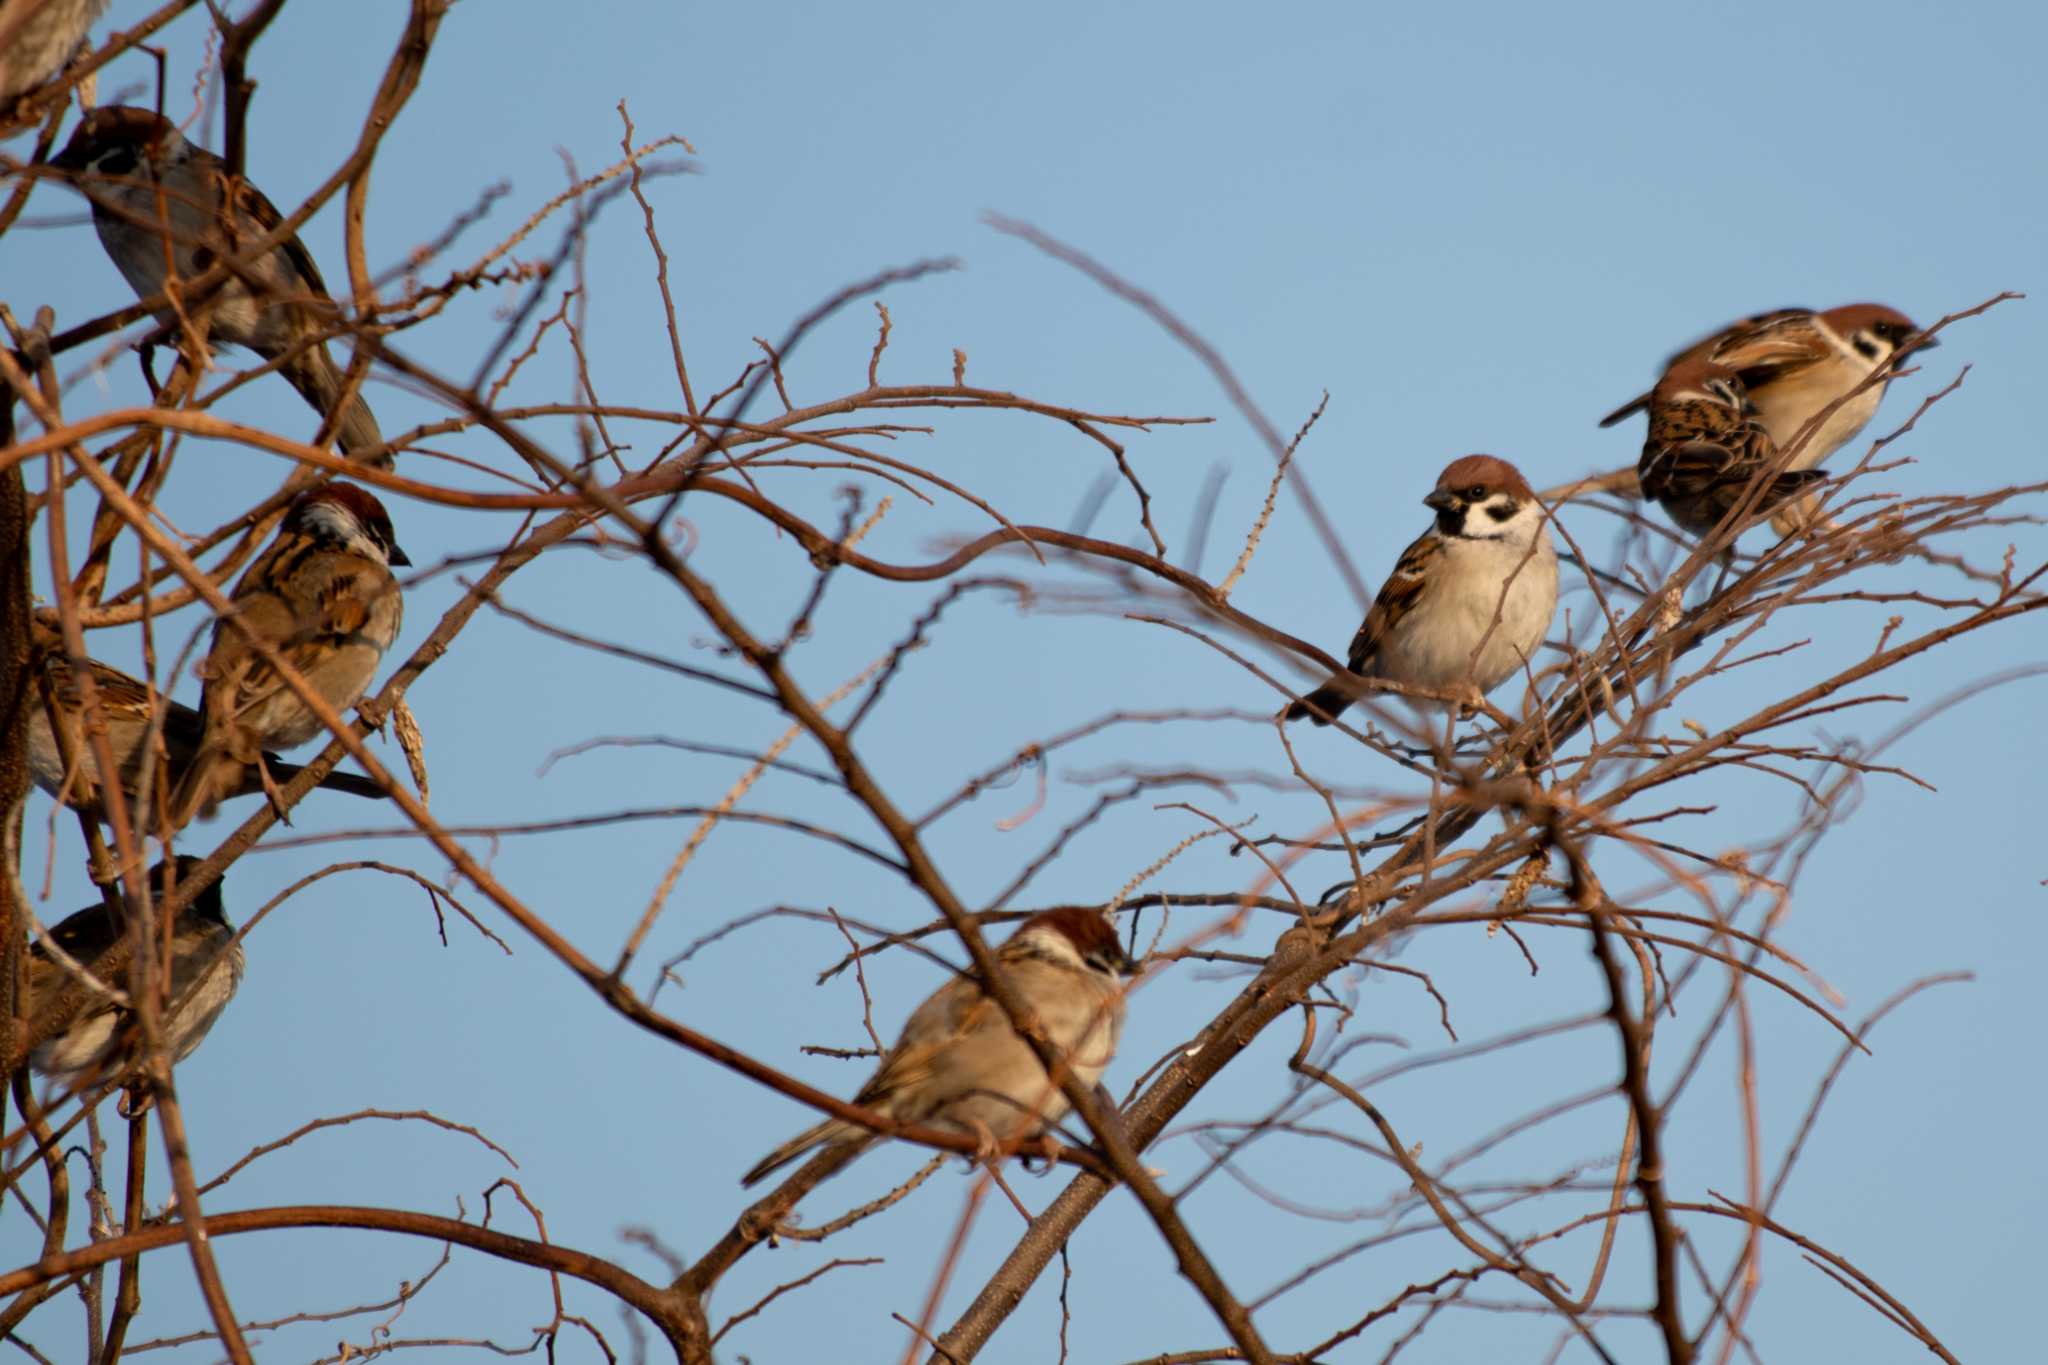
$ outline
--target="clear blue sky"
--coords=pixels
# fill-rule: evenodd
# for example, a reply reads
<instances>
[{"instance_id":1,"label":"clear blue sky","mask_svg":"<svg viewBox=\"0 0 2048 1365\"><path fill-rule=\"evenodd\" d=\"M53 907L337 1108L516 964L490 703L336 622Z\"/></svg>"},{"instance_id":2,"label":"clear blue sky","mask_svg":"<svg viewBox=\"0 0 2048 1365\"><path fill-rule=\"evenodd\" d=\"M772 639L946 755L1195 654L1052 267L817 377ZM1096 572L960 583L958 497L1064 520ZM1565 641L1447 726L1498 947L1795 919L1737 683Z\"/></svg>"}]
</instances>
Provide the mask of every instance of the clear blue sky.
<instances>
[{"instance_id":1,"label":"clear blue sky","mask_svg":"<svg viewBox=\"0 0 2048 1365\"><path fill-rule=\"evenodd\" d=\"M1209 470L1230 471L1203 573L1218 578L1262 496L1270 461L1199 365L1130 308L980 220L997 209L1071 240L1169 303L1224 352L1277 425L1290 430L1330 391L1301 461L1373 584L1426 519L1417 501L1446 459L1478 449L1510 457L1539 485L1633 459L1640 428L1594 428L1675 343L1757 308L1881 299L1923 321L2044 279L2044 18L2038 6L1744 5L1717 8L1285 5L602 5L469 1L450 13L424 79L378 159L367 222L372 267L393 267L503 179L513 192L451 255L467 263L564 182L617 157L623 98L642 137L687 136L702 172L652 185L699 394L718 387L793 319L850 280L924 256L959 255L967 269L894 291L885 381L942 382L960 346L972 381L1082 408L1220 417L1131 441L1176 551ZM618 1022L527 941L509 958L457 923L443 948L418 891L354 872L298 896L251 937L248 981L214 1037L181 1072L201 1176L317 1115L424 1107L487 1132L520 1160L515 1173L465 1137L394 1124L311 1138L252 1167L216 1203L360 1202L450 1213L507 1173L546 1211L551 1237L660 1272L617 1234L634 1225L693 1255L745 1205L735 1176L806 1114ZM1781 940L1841 994L1852 1020L1925 972L1974 971L1895 1014L1839 1084L1779 1214L1872 1273L1966 1360L2016 1360L2037 1339L2034 1229L2048 1216L2037 1049L2043 931L2039 682L2005 688L1940 717L1892 752L1940 792L1880 780L1809 865ZM740 771L732 761L643 748L541 764L591 736L655 734L762 747L784 727L760 705L549 644L487 613L415 689L440 819L465 826L714 801ZM1270 708L1275 698L1186 638L1101 615L1023 614L989 594L957 607L866 728L867 752L914 811L1013 750L1115 705ZM835 1255L889 1258L835 1273L726 1339L729 1360L888 1359L914 1316L966 1182L954 1165L893 1214L829 1244L754 1255L717 1293L714 1322ZM1911 494L2040 481L2041 305L2021 301L1956 330L1881 410L1880 428L1967 363L1969 380L1904 442L1885 486ZM404 15L396 0L297 3L256 50L250 173L287 210L344 155ZM852 983L810 984L839 948L830 927L773 920L708 948L662 999L683 1020L846 1094L859 1071L795 1050L859 1035ZM1118 766L1286 770L1267 730L1192 724L1078 746L1054 764L1049 808L1009 834L994 824L1031 803L1027 779L940 825L935 848L963 897L985 903ZM1212 1178L1185 1211L1235 1289L1255 1297L1319 1252L1376 1232L1396 1177L1303 1141L1272 1140L1247 1157L1249 1175L1357 1221L1305 1222ZM931 915L886 873L778 830L725 827L691 866L649 950L655 961L735 916L783 903L909 926ZM1224 1341L1128 1198L1119 1194L1073 1240L1075 1360L1115 1361ZM690 828L674 820L476 845L506 882L587 950L608 960ZM1584 1033L1378 1086L1373 1097L1430 1162L1535 1106L1614 1076L1612 1037ZM1511 945L1475 930L1436 930L1401 945L1401 962L1431 971L1467 1041L1602 1004L1579 937L1538 938L1534 979ZM1020 520L1064 526L1105 464L1093 446L1052 424L988 416L898 443ZM253 1319L383 1298L434 1261L429 1243L300 1231L220 1244L238 1308ZM719 669L704 622L637 562L570 552L519 574L506 600L551 620ZM614 204L588 249L590 360L607 401L675 407L675 384L638 213ZM1909 1360L1919 1348L1777 1243L1749 1327L1765 1360ZM1284 502L1237 603L1336 651L1359 612L1293 505ZM1430 1235L1346 1263L1261 1311L1268 1342L1295 1350L1465 1255ZM521 1340L548 1313L544 1280L462 1252L394 1332ZM87 227L9 235L0 298L74 323L129 298ZM809 580L803 555L756 524L694 502L700 561L764 630L785 621ZM1142 799L1078 841L1023 901L1102 900L1198 825ZM841 578L797 671L823 693L904 632L937 591ZM1741 1194L1732 1050L1718 1045L1670 1133L1673 1195ZM1767 643L1812 642L1776 668L1699 693L1692 713L1709 726L1866 652L1882 618L1848 609L1773 624ZM1809 1015L1756 995L1765 1154L1780 1153L1837 1041ZM1141 992L1110 1084L1118 1090L1221 1006L1236 984L1183 966ZM1615 1102L1510 1144L1476 1178L1607 1177L1621 1112ZM208 447L184 455L167 508L186 528L209 525L279 477L268 457ZM2048 658L2036 618L1924 659L1881 683L1919 706L1991 670ZM1726 850L1779 829L1798 812L1794 789L1753 774L1714 785L1687 841ZM443 872L416 840L388 839L252 855L228 885L239 915L331 857L377 857ZM1552 1325L1452 1310L1409 1359L1544 1359ZM861 387L873 329L865 304L815 334L788 368L799 402ZM1278 1033L1239 1060L1183 1123L1256 1119L1291 1093ZM418 566L489 549L513 524L394 501L398 535ZM867 549L906 562L986 525L966 506L898 497ZM1411 980L1357 981L1358 1031L1438 1047L1435 1007ZM466 375L502 300L467 296L403 346ZM1301 828L1312 807L1253 784L1166 792L1265 831ZM143 1337L197 1328L205 1317L181 1257L151 1261ZM983 1358L1053 1360L1056 1267ZM803 778L776 776L744 803L876 836ZM1014 1241L1014 1212L983 1212L942 1323ZM871 969L885 1036L938 976L907 956ZM1209 841L1174 864L1166 889L1238 889L1254 872ZM817 1219L876 1192L915 1152L871 1155L812 1203ZM229 409L303 437L310 415L278 382L256 383ZM1369 756L1321 739L1304 751L1335 782L1392 781ZM832 518L838 473L780 473L776 487L810 516ZM302 806L298 833L394 823L335 797ZM206 28L200 12L166 33L173 91L188 89ZM57 914L87 899L70 820L57 822ZM408 650L460 591L445 574L410 595ZM280 1332L261 1359L314 1358L355 1325ZM76 1351L76 1314L49 1307L25 1333L58 1360ZM559 351L534 363L520 396L566 402L574 378ZM384 384L371 392L387 433L435 414ZM305 233L333 285L343 277L334 208ZM1835 717L1828 734L1882 735L1910 705ZM1184 1136L1149 1154L1176 1184L1203 1160ZM72 404L133 401L127 360ZM25 1219L0 1219L0 1261L34 1255ZM572 1303L623 1344L609 1300L572 1288ZM1132 498L1117 491L1096 532L1134 534ZM1620 1359L1650 1358L1647 1330L1611 1324ZM1566 513L1589 549L1610 543L1612 521ZM438 447L502 465L505 452L480 436ZM76 197L46 190L30 213L78 217ZM151 74L138 58L103 76L103 95ZM1591 1255L1584 1239L1554 1264L1576 1286ZM1720 1274L1735 1242L1709 1232L1702 1251ZM2048 538L2018 526L2019 560L2036 563ZM30 807L33 886L48 803ZM1331 1358L1378 1360L1384 1332ZM1378 1045L1348 1061L1354 1075L1393 1057ZM1062 1183L1019 1178L1034 1206ZM631 432L643 459L667 433ZM1995 561L1993 538L1954 548Z\"/></svg>"}]
</instances>

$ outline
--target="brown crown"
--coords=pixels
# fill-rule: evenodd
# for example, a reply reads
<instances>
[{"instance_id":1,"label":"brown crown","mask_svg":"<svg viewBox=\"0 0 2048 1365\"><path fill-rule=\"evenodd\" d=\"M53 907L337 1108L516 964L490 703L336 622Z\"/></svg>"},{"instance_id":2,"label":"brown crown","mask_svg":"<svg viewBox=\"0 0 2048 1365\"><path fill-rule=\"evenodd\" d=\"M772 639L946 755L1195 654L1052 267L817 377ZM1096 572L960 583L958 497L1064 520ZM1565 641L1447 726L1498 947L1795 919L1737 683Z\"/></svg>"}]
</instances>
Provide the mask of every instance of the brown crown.
<instances>
[{"instance_id":1,"label":"brown crown","mask_svg":"<svg viewBox=\"0 0 2048 1365\"><path fill-rule=\"evenodd\" d=\"M103 106L90 112L74 131L63 152L54 164L85 165L101 147L127 142L146 145L158 143L176 128L169 121L150 110L129 106Z\"/></svg>"},{"instance_id":2,"label":"brown crown","mask_svg":"<svg viewBox=\"0 0 2048 1365\"><path fill-rule=\"evenodd\" d=\"M383 504L373 495L358 485L338 481L308 490L297 497L287 519L288 523L299 523L305 510L318 503L331 503L346 509L369 536L383 547L391 563L401 566L410 563L397 545L391 520Z\"/></svg>"},{"instance_id":3,"label":"brown crown","mask_svg":"<svg viewBox=\"0 0 2048 1365\"><path fill-rule=\"evenodd\" d=\"M1683 390L1701 388L1710 381L1721 380L1741 388L1740 376L1733 370L1714 361L1705 354L1681 356L1670 365L1657 384L1655 397L1659 398Z\"/></svg>"},{"instance_id":4,"label":"brown crown","mask_svg":"<svg viewBox=\"0 0 2048 1365\"><path fill-rule=\"evenodd\" d=\"M1879 324L1888 323L1909 332L1918 330L1917 324L1896 309L1878 303L1857 303L1828 310L1820 315L1830 326L1846 334Z\"/></svg>"},{"instance_id":5,"label":"brown crown","mask_svg":"<svg viewBox=\"0 0 2048 1365\"><path fill-rule=\"evenodd\" d=\"M1532 496L1530 486L1516 467L1507 461L1486 454L1471 454L1453 461L1441 473L1436 485L1439 489L1455 491L1481 485L1491 491L1510 491L1525 497Z\"/></svg>"},{"instance_id":6,"label":"brown crown","mask_svg":"<svg viewBox=\"0 0 2048 1365\"><path fill-rule=\"evenodd\" d=\"M1018 934L1040 927L1057 930L1070 940L1083 956L1096 951L1117 951L1119 947L1114 927L1100 912L1088 908L1069 906L1045 911L1033 916L1019 927Z\"/></svg>"}]
</instances>

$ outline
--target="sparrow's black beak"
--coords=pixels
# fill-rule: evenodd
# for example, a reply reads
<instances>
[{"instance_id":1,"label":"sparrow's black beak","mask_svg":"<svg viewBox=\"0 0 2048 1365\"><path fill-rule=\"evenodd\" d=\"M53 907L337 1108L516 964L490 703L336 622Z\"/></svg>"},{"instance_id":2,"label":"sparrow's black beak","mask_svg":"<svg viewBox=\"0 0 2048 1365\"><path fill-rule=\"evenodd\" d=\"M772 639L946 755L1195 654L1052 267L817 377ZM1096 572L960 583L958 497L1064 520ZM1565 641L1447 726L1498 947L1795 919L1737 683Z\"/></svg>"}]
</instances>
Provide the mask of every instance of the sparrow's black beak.
<instances>
[{"instance_id":1,"label":"sparrow's black beak","mask_svg":"<svg viewBox=\"0 0 2048 1365\"><path fill-rule=\"evenodd\" d=\"M390 547L387 559L388 565L402 567L412 567L412 562L400 546L394 542Z\"/></svg>"},{"instance_id":2,"label":"sparrow's black beak","mask_svg":"<svg viewBox=\"0 0 2048 1365\"><path fill-rule=\"evenodd\" d=\"M1458 505L1458 500L1455 494L1447 489L1433 489L1422 501L1424 505L1438 511L1447 511Z\"/></svg>"},{"instance_id":3,"label":"sparrow's black beak","mask_svg":"<svg viewBox=\"0 0 2048 1365\"><path fill-rule=\"evenodd\" d=\"M1910 351L1915 352L1930 349L1938 348L1940 344L1936 337L1929 335L1924 335L1911 342Z\"/></svg>"}]
</instances>

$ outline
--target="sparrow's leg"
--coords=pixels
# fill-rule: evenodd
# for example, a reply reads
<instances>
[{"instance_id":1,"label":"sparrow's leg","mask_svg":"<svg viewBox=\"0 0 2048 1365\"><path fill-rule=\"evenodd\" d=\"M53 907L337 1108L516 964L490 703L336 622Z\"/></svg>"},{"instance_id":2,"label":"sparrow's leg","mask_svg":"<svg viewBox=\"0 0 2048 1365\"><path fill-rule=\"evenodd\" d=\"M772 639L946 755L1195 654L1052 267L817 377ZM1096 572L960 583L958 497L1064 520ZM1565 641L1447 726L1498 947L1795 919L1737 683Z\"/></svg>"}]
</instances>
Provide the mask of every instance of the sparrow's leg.
<instances>
[{"instance_id":1,"label":"sparrow's leg","mask_svg":"<svg viewBox=\"0 0 2048 1365\"><path fill-rule=\"evenodd\" d=\"M123 1089L121 1097L117 1104L117 1111L121 1117L132 1119L148 1112L153 1105L154 1093L148 1082L139 1078L128 1083Z\"/></svg>"},{"instance_id":2,"label":"sparrow's leg","mask_svg":"<svg viewBox=\"0 0 2048 1365\"><path fill-rule=\"evenodd\" d=\"M1735 551L1732 545L1720 552L1718 556L1719 573L1708 595L1709 600L1718 597L1734 570Z\"/></svg>"},{"instance_id":3,"label":"sparrow's leg","mask_svg":"<svg viewBox=\"0 0 2048 1365\"><path fill-rule=\"evenodd\" d=\"M1063 1142L1050 1131L1040 1136L1045 1149L1041 1152L1019 1153L1019 1160L1024 1169L1035 1174L1049 1173L1056 1168L1060 1157L1067 1149L1069 1144Z\"/></svg>"},{"instance_id":4,"label":"sparrow's leg","mask_svg":"<svg viewBox=\"0 0 2048 1365\"><path fill-rule=\"evenodd\" d=\"M154 334L138 344L136 352L146 385L154 405L161 396L161 384L154 371L154 359L159 339Z\"/></svg>"},{"instance_id":5,"label":"sparrow's leg","mask_svg":"<svg viewBox=\"0 0 2048 1365\"><path fill-rule=\"evenodd\" d=\"M259 757L254 765L261 779L262 785L270 804L280 823L290 826L291 822L288 812L283 800L281 790L277 785L268 765Z\"/></svg>"},{"instance_id":6,"label":"sparrow's leg","mask_svg":"<svg viewBox=\"0 0 2048 1365\"><path fill-rule=\"evenodd\" d=\"M970 1165L994 1165L998 1156L999 1142L991 1128L979 1119L970 1119L969 1122L974 1130L976 1138L976 1150L970 1159Z\"/></svg>"}]
</instances>

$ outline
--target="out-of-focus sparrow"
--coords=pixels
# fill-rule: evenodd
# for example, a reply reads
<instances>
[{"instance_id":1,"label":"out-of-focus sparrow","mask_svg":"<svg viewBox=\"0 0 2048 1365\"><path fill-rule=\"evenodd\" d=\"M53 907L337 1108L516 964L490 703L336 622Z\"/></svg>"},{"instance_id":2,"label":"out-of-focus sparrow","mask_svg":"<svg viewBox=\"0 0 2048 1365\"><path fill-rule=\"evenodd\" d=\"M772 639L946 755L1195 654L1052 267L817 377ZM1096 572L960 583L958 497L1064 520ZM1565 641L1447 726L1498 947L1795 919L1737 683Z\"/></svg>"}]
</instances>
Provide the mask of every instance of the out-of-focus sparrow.
<instances>
[{"instance_id":1,"label":"out-of-focus sparrow","mask_svg":"<svg viewBox=\"0 0 2048 1365\"><path fill-rule=\"evenodd\" d=\"M44 791L78 809L101 813L97 763L83 727L83 697L66 656L59 650L44 653L42 667L78 771L69 774L40 690L30 696L29 757L32 778ZM97 660L88 661L123 792L131 803L137 799L151 714L148 691L142 682ZM157 695L168 776L157 797L174 787L201 743L204 726L197 710ZM371 799L388 796L381 785L355 773L335 772L320 780L319 787ZM288 784L302 769L267 753L263 757L274 784ZM250 795L265 790L254 766L245 770L243 786L224 797Z\"/></svg>"},{"instance_id":2,"label":"out-of-focus sparrow","mask_svg":"<svg viewBox=\"0 0 2048 1365\"><path fill-rule=\"evenodd\" d=\"M188 142L169 121L146 109L107 105L87 115L50 167L67 174L91 203L93 220L104 248L140 298L175 291L225 259L230 276L218 290L184 311L211 341L240 344L268 360L280 360L279 371L323 417L331 417L345 386L324 342L340 314L303 242L294 235L259 257L247 258L246 252L283 220L276 208L253 186L229 173L221 158ZM344 452L357 456L382 444L381 432L368 406L358 393L338 419L337 441ZM168 304L155 315L166 328L179 329L180 310Z\"/></svg>"},{"instance_id":3,"label":"out-of-focus sparrow","mask_svg":"<svg viewBox=\"0 0 2048 1365\"><path fill-rule=\"evenodd\" d=\"M1792 449L1798 434L1828 405L1845 396L1896 356L1937 346L1936 339L1920 336L1918 326L1899 311L1881 304L1859 303L1819 312L1800 308L1781 309L1747 318L1690 345L1666 362L1666 371L1681 362L1702 357L1735 373L1776 448L1781 452ZM1819 464L1862 430L1875 414L1890 380L1886 377L1845 402L1816 427L1791 456L1788 468L1801 471ZM1811 518L1800 500L1782 506L1773 522L1786 535ZM1639 395L1601 420L1608 427L1649 406L1655 391Z\"/></svg>"},{"instance_id":4,"label":"out-of-focus sparrow","mask_svg":"<svg viewBox=\"0 0 2048 1365\"><path fill-rule=\"evenodd\" d=\"M1325 726L1366 691L1352 675L1435 689L1473 686L1482 696L1523 670L1546 635L1555 607L1558 588L1557 561L1544 511L1520 472L1506 461L1487 455L1468 455L1448 464L1423 502L1436 513L1435 524L1404 551L1351 642L1347 675L1337 675L1284 711L1286 720L1309 718ZM1407 698L1419 707L1432 705L1426 698Z\"/></svg>"},{"instance_id":5,"label":"out-of-focus sparrow","mask_svg":"<svg viewBox=\"0 0 2048 1365\"><path fill-rule=\"evenodd\" d=\"M977 1137L986 1146L1039 1133L1065 1115L1070 1105L1030 1046L1013 1030L1005 1013L978 978L965 974L935 991L911 1016L898 1040L852 1103L901 1122L957 1130ZM1120 946L1108 920L1095 910L1067 906L1030 917L995 954L1009 983L1042 1021L1046 1032L1084 1086L1094 1086L1113 1056L1123 1020L1124 1002L1120 981L1138 969ZM742 1177L748 1187L816 1147L837 1147L849 1158L879 1139L876 1134L837 1118L819 1123L776 1148Z\"/></svg>"},{"instance_id":6,"label":"out-of-focus sparrow","mask_svg":"<svg viewBox=\"0 0 2048 1365\"><path fill-rule=\"evenodd\" d=\"M252 771L276 804L277 792L260 760L264 749L298 746L324 731L320 719L262 658L243 628L270 644L337 711L360 699L402 624L403 600L390 565L409 566L382 503L357 485L335 482L309 490L294 501L272 543L241 578L230 599L234 614L216 623L208 656L198 669L203 680L202 737L167 809L180 828L196 814L210 814L216 802L245 790Z\"/></svg>"},{"instance_id":7,"label":"out-of-focus sparrow","mask_svg":"<svg viewBox=\"0 0 2048 1365\"><path fill-rule=\"evenodd\" d=\"M0 0L0 106L11 106L16 99L33 91L61 70L84 41L91 26L106 9L109 0Z\"/></svg>"},{"instance_id":8,"label":"out-of-focus sparrow","mask_svg":"<svg viewBox=\"0 0 2048 1365\"><path fill-rule=\"evenodd\" d=\"M1712 531L1742 500L1754 478L1778 459L1778 450L1736 372L1701 355L1677 360L1651 393L1648 434L1637 469L1643 495L1659 503L1679 528L1701 537ZM1749 507L1751 514L1765 514L1827 479L1821 470L1809 468L1783 471L1770 478Z\"/></svg>"},{"instance_id":9,"label":"out-of-focus sparrow","mask_svg":"<svg viewBox=\"0 0 2048 1365\"><path fill-rule=\"evenodd\" d=\"M225 915L220 882L214 882L180 912L171 936L172 959L169 1004L161 1017L164 1042L174 1061L181 1061L198 1046L237 989L244 971L244 953L239 943L229 948L234 932ZM31 1055L31 1066L46 1076L68 1080L90 1077L130 1050L127 1012L103 997L86 1003L64 1028L38 1046ZM51 929L50 936L66 955L87 970L129 930L98 903L70 915ZM55 1004L75 978L39 941L31 944L27 964L26 994L28 1019L34 1021ZM151 871L152 894L159 898L168 893L165 863ZM178 858L181 879L200 862L198 858ZM126 981L107 983L124 988Z\"/></svg>"}]
</instances>

